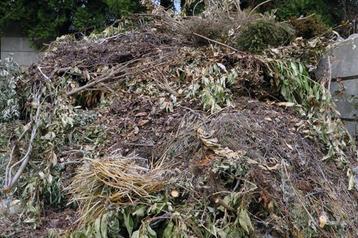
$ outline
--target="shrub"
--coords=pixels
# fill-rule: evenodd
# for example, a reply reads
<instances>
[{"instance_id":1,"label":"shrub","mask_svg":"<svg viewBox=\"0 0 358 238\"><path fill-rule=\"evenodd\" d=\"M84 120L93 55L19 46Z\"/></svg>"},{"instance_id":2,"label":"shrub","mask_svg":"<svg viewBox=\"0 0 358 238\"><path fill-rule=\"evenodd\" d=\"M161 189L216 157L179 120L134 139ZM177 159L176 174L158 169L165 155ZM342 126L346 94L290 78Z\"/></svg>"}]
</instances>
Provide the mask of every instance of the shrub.
<instances>
[{"instance_id":1,"label":"shrub","mask_svg":"<svg viewBox=\"0 0 358 238\"><path fill-rule=\"evenodd\" d=\"M276 6L277 10L277 14L280 19L288 19L291 17L295 17L306 16L311 14L315 14L320 15L325 23L329 24L333 24L334 20L331 15L332 10L330 4L323 0L293 0L287 1L279 0Z\"/></svg>"},{"instance_id":2,"label":"shrub","mask_svg":"<svg viewBox=\"0 0 358 238\"><path fill-rule=\"evenodd\" d=\"M262 52L264 50L271 47L276 47L289 44L293 40L294 36L294 31L290 25L285 23L276 22L271 19L261 19L247 25L242 31L239 36L237 40L237 47L241 50L256 53Z\"/></svg>"}]
</instances>

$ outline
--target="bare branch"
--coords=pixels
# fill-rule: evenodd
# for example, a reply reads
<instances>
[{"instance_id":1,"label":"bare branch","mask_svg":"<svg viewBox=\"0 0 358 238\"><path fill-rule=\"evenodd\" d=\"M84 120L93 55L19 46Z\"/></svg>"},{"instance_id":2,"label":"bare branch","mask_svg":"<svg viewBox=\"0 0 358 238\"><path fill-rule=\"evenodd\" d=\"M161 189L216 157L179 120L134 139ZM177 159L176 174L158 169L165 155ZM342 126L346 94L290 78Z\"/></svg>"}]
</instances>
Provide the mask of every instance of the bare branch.
<instances>
[{"instance_id":1,"label":"bare branch","mask_svg":"<svg viewBox=\"0 0 358 238\"><path fill-rule=\"evenodd\" d=\"M50 79L48 76L43 73L42 69L38 66L37 67L37 68L44 78L49 81Z\"/></svg>"},{"instance_id":2,"label":"bare branch","mask_svg":"<svg viewBox=\"0 0 358 238\"><path fill-rule=\"evenodd\" d=\"M265 1L261 3L256 6L250 11L249 16L254 12L261 6L272 1L273 0L269 0Z\"/></svg>"}]
</instances>

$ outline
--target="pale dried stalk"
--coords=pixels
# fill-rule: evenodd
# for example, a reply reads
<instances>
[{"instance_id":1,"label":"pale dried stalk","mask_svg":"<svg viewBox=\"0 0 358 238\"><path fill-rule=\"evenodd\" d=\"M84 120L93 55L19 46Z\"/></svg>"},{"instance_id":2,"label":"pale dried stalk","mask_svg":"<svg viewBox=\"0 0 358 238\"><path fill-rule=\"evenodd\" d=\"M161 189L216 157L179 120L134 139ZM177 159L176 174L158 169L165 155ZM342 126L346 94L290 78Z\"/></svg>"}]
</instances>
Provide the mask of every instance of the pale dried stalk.
<instances>
[{"instance_id":1,"label":"pale dried stalk","mask_svg":"<svg viewBox=\"0 0 358 238\"><path fill-rule=\"evenodd\" d=\"M217 44L230 49L237 52L241 52L239 50L233 47L218 41L211 39L200 34L194 32L193 35L197 36L209 41L210 42Z\"/></svg>"},{"instance_id":2,"label":"pale dried stalk","mask_svg":"<svg viewBox=\"0 0 358 238\"><path fill-rule=\"evenodd\" d=\"M34 96L34 102L35 102L37 106L37 110L35 116L33 120L34 125L33 126L30 139L28 146L28 148L25 154L22 159L15 163L10 167L10 166L15 148L15 146L13 147L10 158L9 162L6 168L5 180L4 191L10 191L11 189L15 184L23 172L27 165L29 161L33 146L33 143L35 139L37 134L37 130L40 124L40 119L41 105L40 101L41 97L41 93L38 93L38 94ZM13 174L12 176L12 171L18 164L21 164L14 176Z\"/></svg>"},{"instance_id":3,"label":"pale dried stalk","mask_svg":"<svg viewBox=\"0 0 358 238\"><path fill-rule=\"evenodd\" d=\"M138 199L149 197L151 193L161 190L164 185L164 183L158 176L156 169L152 170L148 168L137 165L131 158L118 158L116 159L104 159L86 160L90 163L79 168L78 172L69 188L70 192L74 195L73 201L79 202L81 214L80 220L83 222L90 220L99 216L105 209L105 204L109 203L116 206L120 206L127 203L135 203Z\"/></svg>"}]
</instances>

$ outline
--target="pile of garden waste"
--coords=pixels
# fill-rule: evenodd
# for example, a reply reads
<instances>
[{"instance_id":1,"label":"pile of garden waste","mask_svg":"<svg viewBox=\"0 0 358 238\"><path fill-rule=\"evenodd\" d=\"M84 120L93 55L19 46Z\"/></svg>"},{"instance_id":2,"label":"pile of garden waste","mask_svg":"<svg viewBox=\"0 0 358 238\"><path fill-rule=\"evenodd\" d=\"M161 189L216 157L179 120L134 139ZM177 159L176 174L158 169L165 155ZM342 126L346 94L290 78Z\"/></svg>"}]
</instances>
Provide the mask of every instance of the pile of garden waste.
<instances>
[{"instance_id":1,"label":"pile of garden waste","mask_svg":"<svg viewBox=\"0 0 358 238\"><path fill-rule=\"evenodd\" d=\"M0 67L0 167L2 188L0 192L0 237L222 237L358 237L358 161L354 143L341 121L326 86L327 81L314 78L314 71L321 55L333 40L331 34L309 39L297 38L292 27L287 23L277 22L274 18L241 11L220 12L192 17L184 17L156 9L152 15L142 15L118 22L104 31L78 39L71 35L62 36L50 44L37 63L24 70L10 59L2 61Z\"/></svg>"}]
</instances>

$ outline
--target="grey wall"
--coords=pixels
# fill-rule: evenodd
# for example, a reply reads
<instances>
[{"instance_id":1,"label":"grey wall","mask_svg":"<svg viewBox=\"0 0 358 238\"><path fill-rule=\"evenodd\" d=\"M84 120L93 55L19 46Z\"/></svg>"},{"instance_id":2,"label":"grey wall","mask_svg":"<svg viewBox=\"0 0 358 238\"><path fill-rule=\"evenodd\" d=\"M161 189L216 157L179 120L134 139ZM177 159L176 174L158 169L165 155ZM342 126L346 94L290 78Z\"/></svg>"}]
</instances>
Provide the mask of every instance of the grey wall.
<instances>
[{"instance_id":1,"label":"grey wall","mask_svg":"<svg viewBox=\"0 0 358 238\"><path fill-rule=\"evenodd\" d=\"M26 66L36 62L38 57L38 52L34 49L32 48L30 43L26 37L16 36L5 36L1 37L1 59L3 59L7 57L11 54L12 54L14 59L18 64Z\"/></svg>"},{"instance_id":2,"label":"grey wall","mask_svg":"<svg viewBox=\"0 0 358 238\"><path fill-rule=\"evenodd\" d=\"M347 80L339 82L333 82L331 85L331 92L334 100L341 115L341 117L351 135L358 138L358 110L357 112L358 104L358 78L356 79Z\"/></svg>"},{"instance_id":3,"label":"grey wall","mask_svg":"<svg viewBox=\"0 0 358 238\"><path fill-rule=\"evenodd\" d=\"M353 137L358 138L358 35L353 35L348 39L344 40L333 45L321 62L316 75L321 79L327 80L331 79L330 90L338 110L341 114L341 117L347 128Z\"/></svg>"}]
</instances>

